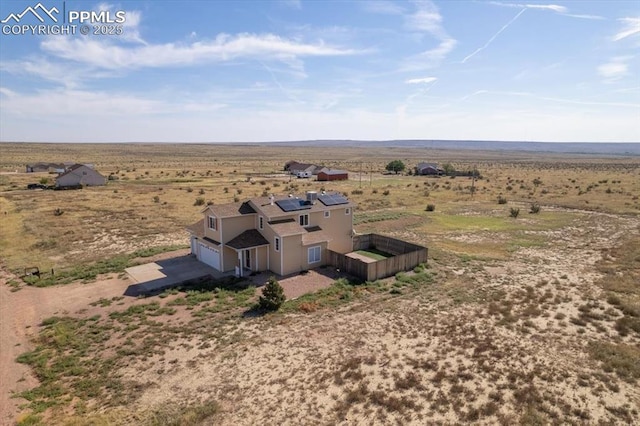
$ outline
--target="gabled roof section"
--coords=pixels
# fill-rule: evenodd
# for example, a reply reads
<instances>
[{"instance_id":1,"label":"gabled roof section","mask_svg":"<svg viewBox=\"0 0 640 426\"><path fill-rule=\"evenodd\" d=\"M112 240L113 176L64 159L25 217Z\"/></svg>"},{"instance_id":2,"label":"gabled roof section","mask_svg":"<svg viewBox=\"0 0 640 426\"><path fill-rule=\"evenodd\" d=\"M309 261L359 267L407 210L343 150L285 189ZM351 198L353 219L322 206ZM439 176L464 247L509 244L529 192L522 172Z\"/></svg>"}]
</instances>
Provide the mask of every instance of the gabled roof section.
<instances>
[{"instance_id":1,"label":"gabled roof section","mask_svg":"<svg viewBox=\"0 0 640 426\"><path fill-rule=\"evenodd\" d=\"M292 215L305 214L312 212L329 210L337 208L356 207L356 204L350 201L346 204L330 206L327 206L318 201L311 205L309 209L298 211L285 212L276 204L271 205L268 197L257 197L249 200L249 201L258 213L267 217L272 220L279 217ZM281 196L275 196L274 201L289 199L296 199L296 197ZM339 193L328 192L325 194L319 194L319 196L326 195L341 194ZM297 199L302 200L306 199L305 195L297 196Z\"/></svg>"},{"instance_id":2,"label":"gabled roof section","mask_svg":"<svg viewBox=\"0 0 640 426\"><path fill-rule=\"evenodd\" d=\"M422 162L417 164L416 168L420 169L423 168L432 168L437 169L439 168L437 164L435 163L430 163Z\"/></svg>"},{"instance_id":3,"label":"gabled roof section","mask_svg":"<svg viewBox=\"0 0 640 426\"><path fill-rule=\"evenodd\" d=\"M326 170L324 169L320 172L329 175L337 175L348 174L348 172L343 170L334 169L330 170Z\"/></svg>"},{"instance_id":4,"label":"gabled roof section","mask_svg":"<svg viewBox=\"0 0 640 426\"><path fill-rule=\"evenodd\" d=\"M252 230L247 230L242 233L225 244L234 249L239 250L267 245L270 243L255 229L250 229Z\"/></svg>"},{"instance_id":5,"label":"gabled roof section","mask_svg":"<svg viewBox=\"0 0 640 426\"><path fill-rule=\"evenodd\" d=\"M204 237L204 218L193 224L186 227L187 231L191 233L193 235L200 238Z\"/></svg>"},{"instance_id":6,"label":"gabled roof section","mask_svg":"<svg viewBox=\"0 0 640 426\"><path fill-rule=\"evenodd\" d=\"M277 223L270 224L271 228L277 236L284 237L286 236L297 235L305 233L305 229L295 220L290 220L286 221L276 221Z\"/></svg>"},{"instance_id":7,"label":"gabled roof section","mask_svg":"<svg viewBox=\"0 0 640 426\"><path fill-rule=\"evenodd\" d=\"M312 226L314 227L309 227L305 228L306 233L302 235L302 244L306 246L307 245L315 244L325 242L327 242L331 240L330 236L325 232L323 231L321 227L317 226Z\"/></svg>"},{"instance_id":8,"label":"gabled roof section","mask_svg":"<svg viewBox=\"0 0 640 426\"><path fill-rule=\"evenodd\" d=\"M85 167L93 172L97 174L99 174L98 172L83 164L80 164L76 163L68 168L66 171L57 176L57 178L58 178L71 174L75 171L82 167Z\"/></svg>"},{"instance_id":9,"label":"gabled roof section","mask_svg":"<svg viewBox=\"0 0 640 426\"><path fill-rule=\"evenodd\" d=\"M255 214L256 210L251 207L248 202L238 202L234 203L215 205L211 205L202 211L210 210L216 217L222 218L227 217L232 217L250 214Z\"/></svg>"}]
</instances>

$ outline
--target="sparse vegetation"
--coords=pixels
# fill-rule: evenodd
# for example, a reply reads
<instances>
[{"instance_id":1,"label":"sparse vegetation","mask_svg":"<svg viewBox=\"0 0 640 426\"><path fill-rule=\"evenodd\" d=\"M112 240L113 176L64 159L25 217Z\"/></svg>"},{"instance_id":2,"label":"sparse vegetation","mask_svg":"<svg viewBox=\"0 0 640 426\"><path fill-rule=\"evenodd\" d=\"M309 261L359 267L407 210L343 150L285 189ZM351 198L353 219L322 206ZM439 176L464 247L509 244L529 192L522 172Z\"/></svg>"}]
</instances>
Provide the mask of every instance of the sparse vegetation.
<instances>
[{"instance_id":1,"label":"sparse vegetation","mask_svg":"<svg viewBox=\"0 0 640 426\"><path fill-rule=\"evenodd\" d=\"M40 177L0 173L0 247L7 283L11 296L26 298L35 291L51 305L49 294L60 289L25 289L20 278L26 267L39 266L43 276L24 278L38 286L93 279L103 273L112 278L166 246L186 247L184 228L202 217L193 205L196 194L217 205L269 193L303 195L306 190L346 192L359 206L352 211L358 233L377 232L429 246L429 265L369 284L339 279L332 286L286 301L276 313L263 316L256 309L260 293L244 282L208 283L144 298L97 295L80 307L76 291L103 290L102 283L68 286L69 303L30 328L34 342L14 347L26 351L19 359L38 376L40 384L21 393L17 400L27 404L23 424L183 424L244 422L257 424L304 423L311 416L319 423L439 424L637 424L640 420L637 405L639 317L637 228L640 209L640 171L634 158L550 157L534 154L526 162L510 160L509 153L433 153L436 161L453 164L461 170L482 170L471 191L471 178L448 168L450 177L416 177L382 173L389 161L398 158L417 159L419 151L396 149L365 152L345 147L334 150L254 147L194 146L182 153L143 144L128 152L127 145L113 145L100 158L101 168L117 177L105 188L87 188L79 192L21 190ZM362 179L325 183L291 180L280 173L283 159L300 157L300 161L318 161L356 173L360 165L344 159L359 156L364 163ZM24 148L4 143L0 169L28 162ZM60 145L59 159L88 158L94 147ZM509 207L539 204L545 212L510 218ZM329 266L317 270L321 274L340 274ZM330 389L325 398L317 398L317 389ZM426 202L438 207L437 213L427 213ZM64 215L51 213L64 207Z\"/></svg>"},{"instance_id":2,"label":"sparse vegetation","mask_svg":"<svg viewBox=\"0 0 640 426\"><path fill-rule=\"evenodd\" d=\"M536 214L540 213L541 209L540 205L537 203L532 203L530 207L530 213L532 214Z\"/></svg>"}]
</instances>

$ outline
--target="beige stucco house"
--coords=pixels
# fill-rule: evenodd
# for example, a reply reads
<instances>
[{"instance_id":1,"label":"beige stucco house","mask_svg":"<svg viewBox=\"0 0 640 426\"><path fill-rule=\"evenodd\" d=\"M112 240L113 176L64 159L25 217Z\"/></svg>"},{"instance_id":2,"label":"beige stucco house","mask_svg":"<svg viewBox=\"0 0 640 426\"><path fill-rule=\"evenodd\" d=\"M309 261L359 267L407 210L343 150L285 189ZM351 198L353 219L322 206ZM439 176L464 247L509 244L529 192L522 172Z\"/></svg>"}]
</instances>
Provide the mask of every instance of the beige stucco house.
<instances>
[{"instance_id":1,"label":"beige stucco house","mask_svg":"<svg viewBox=\"0 0 640 426\"><path fill-rule=\"evenodd\" d=\"M241 277L253 272L270 271L278 275L286 275L318 267L327 264L327 249L343 254L353 251L353 214L354 204L339 193L317 193L309 190L305 197L259 197L236 203L208 206L203 212L203 219L187 228L191 234L191 252L201 261L222 272L234 272Z\"/></svg>"},{"instance_id":2,"label":"beige stucco house","mask_svg":"<svg viewBox=\"0 0 640 426\"><path fill-rule=\"evenodd\" d=\"M107 179L97 171L85 164L75 164L67 169L67 170L56 177L56 187L64 188L65 187L88 186L101 186L106 184Z\"/></svg>"}]
</instances>

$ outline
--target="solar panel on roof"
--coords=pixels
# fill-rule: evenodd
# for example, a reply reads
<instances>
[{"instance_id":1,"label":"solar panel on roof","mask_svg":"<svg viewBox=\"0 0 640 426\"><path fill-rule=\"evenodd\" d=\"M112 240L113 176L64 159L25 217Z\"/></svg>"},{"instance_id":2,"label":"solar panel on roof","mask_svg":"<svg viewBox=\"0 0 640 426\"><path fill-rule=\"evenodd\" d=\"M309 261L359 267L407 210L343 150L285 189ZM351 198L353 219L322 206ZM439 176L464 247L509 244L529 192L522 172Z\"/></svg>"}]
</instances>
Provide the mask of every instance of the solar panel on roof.
<instances>
[{"instance_id":1,"label":"solar panel on roof","mask_svg":"<svg viewBox=\"0 0 640 426\"><path fill-rule=\"evenodd\" d=\"M287 212L307 209L311 209L311 205L304 204L304 201L299 199L285 199L283 200L279 200L275 202L283 211Z\"/></svg>"},{"instance_id":2,"label":"solar panel on roof","mask_svg":"<svg viewBox=\"0 0 640 426\"><path fill-rule=\"evenodd\" d=\"M345 197L340 194L323 194L325 195L321 195L317 198L326 206L331 206L344 204L348 204L349 202Z\"/></svg>"}]
</instances>

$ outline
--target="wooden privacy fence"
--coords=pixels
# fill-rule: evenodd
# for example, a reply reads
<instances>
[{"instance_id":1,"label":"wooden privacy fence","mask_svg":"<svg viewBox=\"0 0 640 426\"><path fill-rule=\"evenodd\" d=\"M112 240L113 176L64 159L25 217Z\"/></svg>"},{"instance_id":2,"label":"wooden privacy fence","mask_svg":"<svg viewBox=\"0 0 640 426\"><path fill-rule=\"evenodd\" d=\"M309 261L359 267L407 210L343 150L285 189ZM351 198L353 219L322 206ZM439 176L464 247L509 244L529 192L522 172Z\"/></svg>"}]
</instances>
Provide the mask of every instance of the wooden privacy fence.
<instances>
[{"instance_id":1,"label":"wooden privacy fence","mask_svg":"<svg viewBox=\"0 0 640 426\"><path fill-rule=\"evenodd\" d=\"M391 257L370 263L335 252L328 250L328 263L345 272L368 281L373 281L394 275L399 272L411 270L418 265L427 261L428 249L425 247L377 234L367 234L354 237L354 251L361 250L374 249L391 254Z\"/></svg>"}]
</instances>

